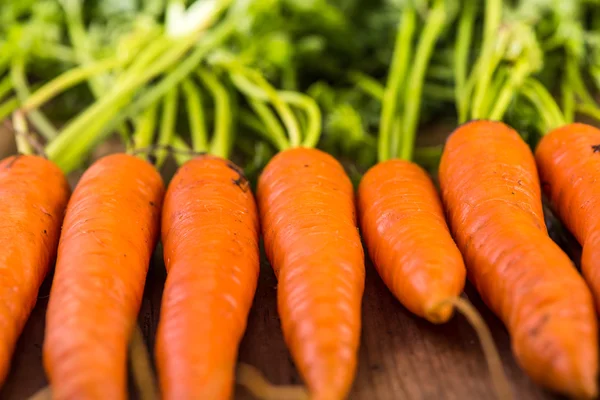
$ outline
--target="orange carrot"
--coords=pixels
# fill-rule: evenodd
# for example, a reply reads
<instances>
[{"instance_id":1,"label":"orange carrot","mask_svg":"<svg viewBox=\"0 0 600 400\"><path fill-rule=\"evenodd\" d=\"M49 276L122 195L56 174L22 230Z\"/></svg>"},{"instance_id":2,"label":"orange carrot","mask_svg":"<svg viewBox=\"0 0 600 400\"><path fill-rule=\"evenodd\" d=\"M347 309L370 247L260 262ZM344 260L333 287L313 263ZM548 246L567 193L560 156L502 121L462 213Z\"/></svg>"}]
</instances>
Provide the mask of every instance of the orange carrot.
<instances>
[{"instance_id":1,"label":"orange carrot","mask_svg":"<svg viewBox=\"0 0 600 400\"><path fill-rule=\"evenodd\" d=\"M238 346L246 327L246 322L256 288L259 271L259 228L255 202L247 182L237 166L220 157L204 156L187 162L180 168L170 184L166 194L162 219L162 238L167 275L157 336L156 358L163 399L230 399L233 390Z\"/></svg>"},{"instance_id":2,"label":"orange carrot","mask_svg":"<svg viewBox=\"0 0 600 400\"><path fill-rule=\"evenodd\" d=\"M391 160L377 164L364 175L358 190L358 200L362 234L372 260L382 278L388 287L394 294L410 311L435 323L445 322L452 316L452 304L442 304L445 300L458 297L464 289L466 271L462 256L451 236L447 226L441 203L433 183L424 170L414 163L401 160Z\"/></svg>"},{"instance_id":3,"label":"orange carrot","mask_svg":"<svg viewBox=\"0 0 600 400\"><path fill-rule=\"evenodd\" d=\"M468 274L486 303L505 323L511 336L513 349L518 362L534 381L558 392L571 396L589 398L597 395L598 350L597 323L591 293L569 259L548 236L542 212L541 192L534 158L529 148L516 132L502 123L480 120L461 125L448 139L442 156L439 173L442 196L453 234L465 258Z\"/></svg>"},{"instance_id":4,"label":"orange carrot","mask_svg":"<svg viewBox=\"0 0 600 400\"><path fill-rule=\"evenodd\" d=\"M13 156L0 161L0 210L2 210L2 219L0 223L0 242L2 246L0 253L0 267L2 271L0 286L0 319L2 328L0 332L0 385L6 379L16 342L36 302L39 289L54 260L60 233L60 228L70 192L69 186L63 174L57 166L48 160L34 156Z\"/></svg>"},{"instance_id":5,"label":"orange carrot","mask_svg":"<svg viewBox=\"0 0 600 400\"><path fill-rule=\"evenodd\" d=\"M49 301L44 346L44 364L55 399L92 398L117 400L127 398L126 370L127 366L127 347L134 328L142 297L146 274L159 231L159 218L164 189L161 177L149 163L130 155L117 154L102 158L86 171L79 183L68 205L58 250L56 270Z\"/></svg>"},{"instance_id":6,"label":"orange carrot","mask_svg":"<svg viewBox=\"0 0 600 400\"><path fill-rule=\"evenodd\" d=\"M575 123L554 130L541 139L535 153L543 188L561 219L583 247L581 263L583 274L595 296L597 309L600 310L600 271L598 267L600 260L600 225L595 213L600 205L600 189L596 183L600 176L600 129L585 124Z\"/></svg>"},{"instance_id":7,"label":"orange carrot","mask_svg":"<svg viewBox=\"0 0 600 400\"><path fill-rule=\"evenodd\" d=\"M284 337L299 370L309 388L312 399L342 399L348 394L356 369L361 322L360 316L365 274L364 269L364 255L356 223L353 187L339 162L326 153L311 148L294 148L280 152L271 160L259 178L257 193L266 253L278 278L278 306Z\"/></svg>"}]
</instances>

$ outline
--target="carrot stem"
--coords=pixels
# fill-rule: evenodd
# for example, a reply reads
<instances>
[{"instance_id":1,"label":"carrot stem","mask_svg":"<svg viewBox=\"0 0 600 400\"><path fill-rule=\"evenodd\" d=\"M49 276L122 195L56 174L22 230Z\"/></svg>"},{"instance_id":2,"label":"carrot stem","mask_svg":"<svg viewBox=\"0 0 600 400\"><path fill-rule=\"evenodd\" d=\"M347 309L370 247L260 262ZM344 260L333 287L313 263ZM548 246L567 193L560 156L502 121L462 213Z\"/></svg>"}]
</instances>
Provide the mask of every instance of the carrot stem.
<instances>
[{"instance_id":1,"label":"carrot stem","mask_svg":"<svg viewBox=\"0 0 600 400\"><path fill-rule=\"evenodd\" d=\"M265 379L258 369L248 364L242 363L238 363L236 371L236 382L247 389L250 393L260 400L309 400L308 392L301 386L290 385L288 386L274 386Z\"/></svg>"},{"instance_id":2,"label":"carrot stem","mask_svg":"<svg viewBox=\"0 0 600 400\"><path fill-rule=\"evenodd\" d=\"M120 123L132 116L136 115L153 103L159 100L195 70L206 54L209 51L223 41L232 31L235 27L235 20L230 20L223 23L212 32L207 34L197 47L186 59L181 62L158 83L155 86L148 90L122 112L115 116L113 120L104 127L103 134L110 132Z\"/></svg>"},{"instance_id":3,"label":"carrot stem","mask_svg":"<svg viewBox=\"0 0 600 400\"><path fill-rule=\"evenodd\" d=\"M158 142L157 142L160 147L168 145L171 143L175 133L178 99L178 88L174 86L166 95L163 101L162 107L161 120L159 131ZM157 166L160 168L163 164L167 154L164 150L160 149L157 155Z\"/></svg>"},{"instance_id":4,"label":"carrot stem","mask_svg":"<svg viewBox=\"0 0 600 400\"><path fill-rule=\"evenodd\" d=\"M134 149L144 148L150 146L154 141L154 137L157 121L158 102L147 109L136 122L136 131L134 135Z\"/></svg>"},{"instance_id":5,"label":"carrot stem","mask_svg":"<svg viewBox=\"0 0 600 400\"><path fill-rule=\"evenodd\" d=\"M177 150L184 150L182 151L174 151L173 155L178 165L182 165L186 162L192 159L192 150L186 142L176 133L173 138L172 143L173 147Z\"/></svg>"},{"instance_id":6,"label":"carrot stem","mask_svg":"<svg viewBox=\"0 0 600 400\"><path fill-rule=\"evenodd\" d=\"M600 108L591 104L581 104L577 105L576 110L580 113L586 115L595 119L600 122Z\"/></svg>"},{"instance_id":7,"label":"carrot stem","mask_svg":"<svg viewBox=\"0 0 600 400\"><path fill-rule=\"evenodd\" d=\"M67 29L68 34L78 60L84 67L92 63L93 59L90 53L91 48L82 18L82 1L61 1L60 4L65 12ZM89 87L96 98L105 92L100 78L91 75L89 81Z\"/></svg>"},{"instance_id":8,"label":"carrot stem","mask_svg":"<svg viewBox=\"0 0 600 400\"><path fill-rule=\"evenodd\" d=\"M566 123L572 123L575 118L575 93L568 81L565 79L561 82L562 102L562 108Z\"/></svg>"},{"instance_id":9,"label":"carrot stem","mask_svg":"<svg viewBox=\"0 0 600 400\"><path fill-rule=\"evenodd\" d=\"M24 101L21 108L26 112L36 109L63 91L72 87L91 77L101 73L115 68L124 63L124 60L120 60L115 58L110 58L99 62L85 66L72 69L55 78L37 90Z\"/></svg>"},{"instance_id":10,"label":"carrot stem","mask_svg":"<svg viewBox=\"0 0 600 400\"><path fill-rule=\"evenodd\" d=\"M231 104L229 92L214 73L205 68L201 68L198 72L198 76L211 94L214 100L215 112L215 119L214 130L210 147L211 153L225 159L229 159L229 155L232 145L232 127Z\"/></svg>"},{"instance_id":11,"label":"carrot stem","mask_svg":"<svg viewBox=\"0 0 600 400\"><path fill-rule=\"evenodd\" d=\"M159 393L146 344L140 328L136 323L130 345L130 356L132 373L138 392L140 400L159 400Z\"/></svg>"},{"instance_id":12,"label":"carrot stem","mask_svg":"<svg viewBox=\"0 0 600 400\"><path fill-rule=\"evenodd\" d=\"M186 100L187 112L190 130L190 134L192 141L192 146L195 151L204 152L208 150L208 143L202 96L198 87L189 77L182 82L183 92Z\"/></svg>"},{"instance_id":13,"label":"carrot stem","mask_svg":"<svg viewBox=\"0 0 600 400\"><path fill-rule=\"evenodd\" d=\"M527 98L534 106L540 115L543 122L543 131L540 133L543 135L565 124L565 118L562 114L560 108L552 96L543 85L533 78L528 78L521 89L521 94Z\"/></svg>"},{"instance_id":14,"label":"carrot stem","mask_svg":"<svg viewBox=\"0 0 600 400\"><path fill-rule=\"evenodd\" d=\"M23 57L17 57L11 65L11 76L16 93L21 103L25 102L30 95L25 73L25 63ZM54 127L40 111L36 110L31 110L28 115L29 118L34 126L45 139L50 140L57 137L58 133Z\"/></svg>"},{"instance_id":15,"label":"carrot stem","mask_svg":"<svg viewBox=\"0 0 600 400\"><path fill-rule=\"evenodd\" d=\"M464 7L460 15L455 49L454 52L454 66L455 94L457 109L460 121L466 120L468 111L468 105L469 93L466 88L467 72L469 61L469 53L471 46L473 35L473 29L476 13L475 0L466 0Z\"/></svg>"},{"instance_id":16,"label":"carrot stem","mask_svg":"<svg viewBox=\"0 0 600 400\"><path fill-rule=\"evenodd\" d=\"M17 98L16 97L12 97L2 103L0 103L0 122L4 120L7 117L14 111L19 107L19 102Z\"/></svg>"},{"instance_id":17,"label":"carrot stem","mask_svg":"<svg viewBox=\"0 0 600 400\"><path fill-rule=\"evenodd\" d=\"M397 154L400 154L400 158L407 160L411 160L414 152L414 145L422 100L421 100L426 71L431 58L432 52L445 24L446 16L445 5L444 0L437 0L429 12L418 44L410 73L408 77L406 90L404 94L404 107L402 133L402 139L395 140L401 145L397 149Z\"/></svg>"},{"instance_id":18,"label":"carrot stem","mask_svg":"<svg viewBox=\"0 0 600 400\"><path fill-rule=\"evenodd\" d=\"M16 112L13 117L13 127L15 131L15 139L17 150L19 154L28 155L33 154L33 150L31 145L27 139L28 134L28 130L27 123L22 113Z\"/></svg>"},{"instance_id":19,"label":"carrot stem","mask_svg":"<svg viewBox=\"0 0 600 400\"><path fill-rule=\"evenodd\" d=\"M500 58L494 56L497 54L503 52L503 48L497 48L498 43L497 34L498 36L501 23L503 5L501 0L491 0L486 2L484 20L484 34L480 57L478 61L479 67L477 71L477 81L475 85L475 89L472 106L472 118L477 119L483 112L482 108L491 78ZM506 42L506 40L501 40L501 43Z\"/></svg>"},{"instance_id":20,"label":"carrot stem","mask_svg":"<svg viewBox=\"0 0 600 400\"><path fill-rule=\"evenodd\" d=\"M302 139L301 133L298 121L288 104L284 101L276 90L258 72L242 69L241 71L231 73L231 79L241 92L248 96L263 100L267 100L271 102L281 118L289 136L290 147L298 147Z\"/></svg>"},{"instance_id":21,"label":"carrot stem","mask_svg":"<svg viewBox=\"0 0 600 400\"><path fill-rule=\"evenodd\" d=\"M392 135L394 120L397 116L398 102L399 98L398 94L401 93L405 76L409 66L409 60L412 53L412 45L416 24L416 11L410 6L404 8L402 12L396 37L394 49L389 73L384 92L379 130L378 157L379 161L386 161L392 157L392 148L396 149L398 145L390 142L393 140Z\"/></svg>"},{"instance_id":22,"label":"carrot stem","mask_svg":"<svg viewBox=\"0 0 600 400\"><path fill-rule=\"evenodd\" d=\"M288 149L290 146L284 130L281 124L269 106L263 101L251 99L249 103L251 107L262 121L264 125L264 129L259 132L265 137L277 148L281 151Z\"/></svg>"},{"instance_id":23,"label":"carrot stem","mask_svg":"<svg viewBox=\"0 0 600 400\"><path fill-rule=\"evenodd\" d=\"M489 114L489 119L494 120L501 120L506 112L511 102L518 87L520 87L530 71L529 64L526 59L520 59L510 73L508 79L498 94L495 99L494 106Z\"/></svg>"},{"instance_id":24,"label":"carrot stem","mask_svg":"<svg viewBox=\"0 0 600 400\"><path fill-rule=\"evenodd\" d=\"M361 90L375 99L382 101L384 97L385 88L380 82L373 78L359 71L351 71L349 74L349 79L355 84L357 88Z\"/></svg>"},{"instance_id":25,"label":"carrot stem","mask_svg":"<svg viewBox=\"0 0 600 400\"><path fill-rule=\"evenodd\" d=\"M7 75L5 78L0 81L0 100L4 98L13 88L13 84L10 75Z\"/></svg>"},{"instance_id":26,"label":"carrot stem","mask_svg":"<svg viewBox=\"0 0 600 400\"><path fill-rule=\"evenodd\" d=\"M197 44L197 34L182 39L177 43L157 61L148 67L143 74L128 77L123 82L68 124L58 137L47 146L47 154L65 171L70 171L77 166L87 151L126 118L140 112L159 99L194 70L209 51L228 37L236 25L236 19L230 19L219 24L214 30L207 32ZM122 113L116 116L120 108L124 106L130 98L133 92L156 76L168 69L179 60L184 53L195 44L197 45L191 54L182 61L159 83L136 101Z\"/></svg>"}]
</instances>

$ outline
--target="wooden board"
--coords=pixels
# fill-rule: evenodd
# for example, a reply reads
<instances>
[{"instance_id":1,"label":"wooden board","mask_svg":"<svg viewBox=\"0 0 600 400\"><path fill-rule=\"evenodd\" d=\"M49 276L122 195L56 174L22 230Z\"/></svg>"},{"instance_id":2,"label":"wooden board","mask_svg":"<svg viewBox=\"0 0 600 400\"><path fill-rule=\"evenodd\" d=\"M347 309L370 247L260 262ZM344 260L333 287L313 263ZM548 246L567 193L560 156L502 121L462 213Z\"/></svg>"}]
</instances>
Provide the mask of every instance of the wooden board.
<instances>
[{"instance_id":1,"label":"wooden board","mask_svg":"<svg viewBox=\"0 0 600 400\"><path fill-rule=\"evenodd\" d=\"M363 308L363 326L358 373L350 399L365 400L410 399L494 399L486 365L477 337L465 319L457 314L447 325L435 326L413 316L395 300L371 266L367 264L367 277ZM272 382L282 384L298 383L300 380L284 343L279 324L276 303L276 279L269 265L263 261L258 289L248 323L248 328L240 349L240 360L259 367ZM45 282L38 303L27 325L16 350L12 371L0 395L0 399L15 400L26 399L46 384L42 363L42 350L45 311L49 292L49 282ZM490 314L473 289L469 287L466 294L482 313L493 333L516 397L521 400L556 398L537 388L517 367L511 354L509 339L500 322ZM160 302L165 276L164 267L157 253L149 274L139 321L151 349L154 345L154 334L158 323ZM246 392L238 387L236 391L236 399L252 399Z\"/></svg>"}]
</instances>

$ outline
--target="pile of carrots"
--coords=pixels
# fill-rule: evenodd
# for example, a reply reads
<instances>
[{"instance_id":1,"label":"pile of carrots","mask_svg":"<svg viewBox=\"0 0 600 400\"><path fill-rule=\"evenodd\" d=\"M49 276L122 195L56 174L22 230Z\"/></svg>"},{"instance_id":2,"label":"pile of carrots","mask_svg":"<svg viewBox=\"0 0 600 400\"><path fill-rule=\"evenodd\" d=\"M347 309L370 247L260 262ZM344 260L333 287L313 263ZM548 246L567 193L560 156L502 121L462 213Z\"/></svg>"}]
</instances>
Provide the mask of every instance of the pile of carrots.
<instances>
[{"instance_id":1,"label":"pile of carrots","mask_svg":"<svg viewBox=\"0 0 600 400\"><path fill-rule=\"evenodd\" d=\"M352 186L339 162L324 152L307 148L288 149L273 159L259 179L256 203L241 169L217 156L199 156L183 164L165 192L161 178L151 164L133 155L117 154L101 158L83 175L72 195L61 171L51 161L31 155L12 156L0 162L0 199L3 209L10 210L0 228L0 237L6 246L1 259L4 272L0 293L3 300L2 379L7 375L15 343L35 303L38 290L56 255L57 260L47 317L44 359L53 398L127 398L127 347L140 306L147 268L161 229L168 276L161 314L156 353L160 390L164 398L230 398L234 384L237 354L259 275L259 224L269 259L279 280L278 305L286 341L313 399L341 399L348 395L355 373L360 332L360 307L365 275L363 250L357 228L359 221L370 256L387 286L410 311L437 324L448 320L460 294L467 274L484 300L508 327L517 361L533 380L555 391L576 398L595 398L598 393L598 335L596 307L600 290L595 253L600 234L591 216L600 196L594 184L600 173L600 129L584 124L565 125L544 136L534 155L515 130L500 122L479 119L460 126L448 137L439 169L441 198L421 167L397 159L380 164L367 173L358 190L358 215ZM562 250L548 237L542 211L542 187L566 225L583 245L582 278ZM498 386L503 398L511 396L509 389ZM278 388L299 397L304 391Z\"/></svg>"},{"instance_id":2,"label":"pile of carrots","mask_svg":"<svg viewBox=\"0 0 600 400\"><path fill-rule=\"evenodd\" d=\"M237 381L260 399L342 400L349 396L357 369L366 258L370 259L390 292L413 314L434 324L447 323L458 310L477 331L498 399L519 398L511 389L486 324L462 294L468 279L509 332L514 356L525 373L537 384L570 398L598 398L598 313L600 309L600 221L594 220L600 201L600 128L574 121L571 102L560 106L535 76L531 60L536 48L514 32L501 38L506 49L527 49L519 54L498 54L500 20L494 16L494 0L487 5L482 50L469 71L469 45L456 48L454 74L458 123L439 152L439 163L431 175L418 162L415 147L424 85L432 55L449 13L444 0L433 0L414 52L403 44L412 43L419 11L408 6L403 12L385 86L370 82L381 104L376 164L363 174L356 188L341 162L320 148L323 112L312 97L298 91L277 89L261 73L228 54L213 54L209 62L200 63L213 44L224 40L238 21L235 12L226 13L228 2L215 2L201 28L223 19L196 44L195 37L163 38L115 67L113 79L124 86L100 88L99 100L73 120L44 146L27 123L50 98L113 67L83 65L43 85L14 106L11 126L20 153L0 161L0 245L0 385L7 379L16 343L37 300L39 289L55 264L46 320L42 360L50 386L39 395L57 399L125 399L129 397L128 366L130 361L141 400L166 399L231 399ZM261 244L278 281L277 302L283 337L306 386L275 386L265 381L255 368L236 362L260 275ZM154 352L156 378L136 324L152 254L160 242L167 273ZM254 186L234 159L235 130L232 122L239 97L253 111L242 115L274 153ZM570 258L549 236L543 212L543 196L583 248L580 275ZM526 97L536 111L541 140L532 146L504 120L511 100ZM97 159L83 174L72 192L65 176L113 130L122 131L126 151ZM179 98L184 98L189 140L176 133ZM165 184L160 170L170 156L177 163L177 173ZM475 15L465 11L459 30L468 36ZM590 115L600 110L592 99L576 89ZM133 134L124 122L134 115ZM146 96L134 95L148 84ZM154 85L149 84L164 72L165 77ZM213 105L209 116L203 101Z\"/></svg>"}]
</instances>

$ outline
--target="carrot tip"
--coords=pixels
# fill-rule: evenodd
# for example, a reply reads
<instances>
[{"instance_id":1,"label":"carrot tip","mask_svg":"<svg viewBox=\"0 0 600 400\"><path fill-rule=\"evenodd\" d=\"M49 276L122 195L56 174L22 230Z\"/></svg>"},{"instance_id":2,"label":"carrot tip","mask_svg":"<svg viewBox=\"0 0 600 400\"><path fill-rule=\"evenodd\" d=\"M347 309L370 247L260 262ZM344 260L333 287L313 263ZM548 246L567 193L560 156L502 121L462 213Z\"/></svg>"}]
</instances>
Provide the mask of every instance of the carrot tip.
<instances>
[{"instance_id":1,"label":"carrot tip","mask_svg":"<svg viewBox=\"0 0 600 400\"><path fill-rule=\"evenodd\" d=\"M304 387L297 385L288 385L276 386L267 381L257 368L244 363L239 363L236 372L236 380L238 384L244 387L255 396L258 400L305 400L309 399L308 393Z\"/></svg>"}]
</instances>

